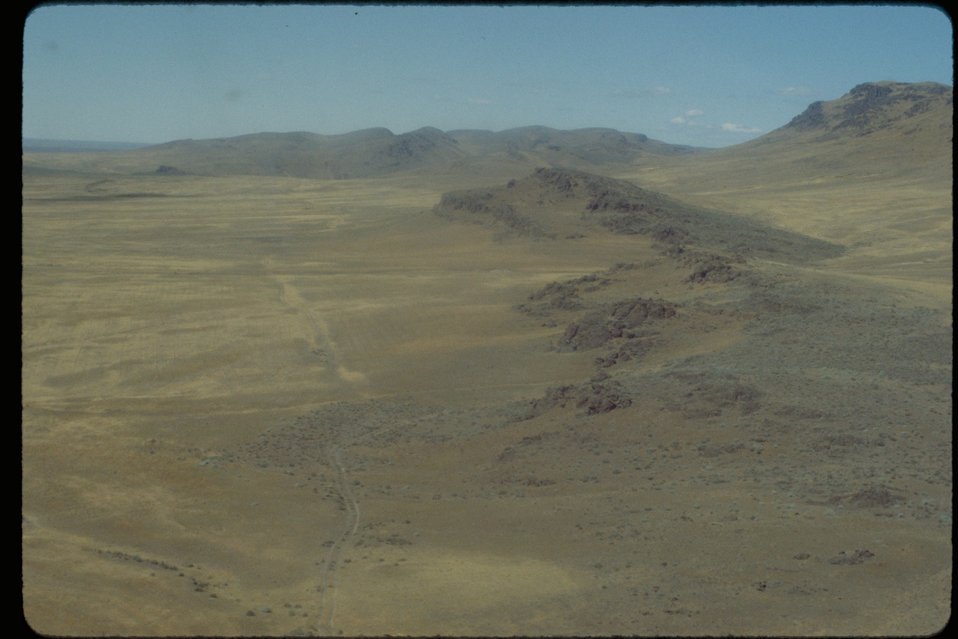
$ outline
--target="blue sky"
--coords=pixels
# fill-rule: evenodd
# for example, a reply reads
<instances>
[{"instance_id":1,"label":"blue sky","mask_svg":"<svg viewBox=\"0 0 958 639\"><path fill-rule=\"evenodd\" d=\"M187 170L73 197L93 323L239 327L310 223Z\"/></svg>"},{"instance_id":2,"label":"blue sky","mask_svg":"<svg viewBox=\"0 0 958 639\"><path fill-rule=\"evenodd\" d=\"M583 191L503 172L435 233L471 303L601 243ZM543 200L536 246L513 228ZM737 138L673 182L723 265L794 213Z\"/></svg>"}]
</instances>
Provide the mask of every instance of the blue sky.
<instances>
[{"instance_id":1,"label":"blue sky","mask_svg":"<svg viewBox=\"0 0 958 639\"><path fill-rule=\"evenodd\" d=\"M266 131L307 131L330 134L383 126L398 134L424 126L499 130L536 124L565 129L599 126L640 133L671 143L718 147L743 142L784 125L813 101L836 99L861 82L885 80L953 83L952 27L948 16L934 6L807 6L475 5L94 5L41 5L25 19L23 61L23 136L41 138L158 143L176 139L224 137Z\"/></svg>"}]
</instances>

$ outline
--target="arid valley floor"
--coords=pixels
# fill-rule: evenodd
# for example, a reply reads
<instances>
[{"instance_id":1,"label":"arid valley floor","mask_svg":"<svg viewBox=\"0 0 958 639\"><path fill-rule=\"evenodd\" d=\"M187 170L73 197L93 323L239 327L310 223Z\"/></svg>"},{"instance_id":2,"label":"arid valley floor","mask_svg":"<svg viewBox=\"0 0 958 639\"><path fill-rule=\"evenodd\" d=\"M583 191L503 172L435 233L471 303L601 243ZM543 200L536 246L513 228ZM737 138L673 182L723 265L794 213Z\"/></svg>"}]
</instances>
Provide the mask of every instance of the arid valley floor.
<instances>
[{"instance_id":1,"label":"arid valley floor","mask_svg":"<svg viewBox=\"0 0 958 639\"><path fill-rule=\"evenodd\" d=\"M24 153L22 226L22 565L24 615L34 631L55 635L910 635L937 632L951 616L952 452L951 87L865 84L838 101L814 105L787 126L746 145L708 152L650 150L629 158L563 152L576 141L543 139L373 174L317 175L319 168L225 169L189 144L96 154ZM438 146L404 144L398 158L423 157ZM462 134L455 148L479 148L482 136Z\"/></svg>"}]
</instances>

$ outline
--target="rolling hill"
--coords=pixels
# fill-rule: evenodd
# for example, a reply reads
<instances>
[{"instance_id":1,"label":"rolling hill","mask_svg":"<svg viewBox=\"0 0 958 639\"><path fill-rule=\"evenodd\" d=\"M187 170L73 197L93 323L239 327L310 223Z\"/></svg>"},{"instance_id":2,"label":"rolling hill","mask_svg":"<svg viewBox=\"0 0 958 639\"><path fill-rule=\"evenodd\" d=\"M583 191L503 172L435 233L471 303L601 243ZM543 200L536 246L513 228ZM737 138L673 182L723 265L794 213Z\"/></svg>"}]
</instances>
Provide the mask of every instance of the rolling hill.
<instances>
[{"instance_id":1,"label":"rolling hill","mask_svg":"<svg viewBox=\"0 0 958 639\"><path fill-rule=\"evenodd\" d=\"M758 138L744 143L682 158L664 158L654 167L647 165L653 175L660 165L667 170L680 165L692 174L682 184L702 183L706 187L754 188L856 178L917 179L928 182L950 181L953 127L953 88L933 83L876 82L859 85L837 100L815 102L785 125Z\"/></svg>"},{"instance_id":2,"label":"rolling hill","mask_svg":"<svg viewBox=\"0 0 958 639\"><path fill-rule=\"evenodd\" d=\"M692 249L738 257L751 256L798 262L834 257L843 253L840 246L717 211L689 205L667 195L639 187L629 182L586 172L559 168L539 168L527 177L493 188L447 192L433 210L440 216L495 227L500 235L514 234L553 239L579 239L600 229L619 234L649 236L673 253L684 254Z\"/></svg>"},{"instance_id":3,"label":"rolling hill","mask_svg":"<svg viewBox=\"0 0 958 639\"><path fill-rule=\"evenodd\" d=\"M318 179L349 179L379 177L400 173L415 172L474 174L484 172L500 175L504 171L521 173L540 165L588 168L632 162L639 158L690 154L697 149L653 140L644 135L597 128L568 131L532 126L498 132L475 130L443 131L430 127L397 135L384 128L372 128L339 135L323 135L305 132L277 133L258 133L234 137L200 140L180 140L115 154L78 154L56 158L60 166L76 170L140 173L160 172L210 176L243 175L278 176ZM25 169L39 164L49 166L51 158L38 161L25 157Z\"/></svg>"},{"instance_id":4,"label":"rolling hill","mask_svg":"<svg viewBox=\"0 0 958 639\"><path fill-rule=\"evenodd\" d=\"M454 139L435 128L424 128L397 136L386 128L372 128L340 135L327 136L310 133L261 133L221 139L176 141L144 149L136 153L144 161L172 167L191 174L212 175L254 175L336 179L379 176L402 170L437 168L455 161L463 155Z\"/></svg>"},{"instance_id":5,"label":"rolling hill","mask_svg":"<svg viewBox=\"0 0 958 639\"><path fill-rule=\"evenodd\" d=\"M450 130L449 135L460 143L462 148L474 156L493 156L501 160L529 159L543 164L572 166L579 165L599 166L605 164L632 162L639 158L651 156L665 156L690 154L701 150L694 147L668 144L637 133L628 133L606 128L588 128L572 130L562 130L541 126L528 126L497 132L478 130Z\"/></svg>"},{"instance_id":6,"label":"rolling hill","mask_svg":"<svg viewBox=\"0 0 958 639\"><path fill-rule=\"evenodd\" d=\"M684 201L735 213L847 245L851 249L845 259L848 268L865 275L896 277L951 286L953 88L933 83L874 82L859 85L837 100L814 103L784 126L754 140L739 145L679 158L666 156L613 174L667 193L680 194Z\"/></svg>"}]
</instances>

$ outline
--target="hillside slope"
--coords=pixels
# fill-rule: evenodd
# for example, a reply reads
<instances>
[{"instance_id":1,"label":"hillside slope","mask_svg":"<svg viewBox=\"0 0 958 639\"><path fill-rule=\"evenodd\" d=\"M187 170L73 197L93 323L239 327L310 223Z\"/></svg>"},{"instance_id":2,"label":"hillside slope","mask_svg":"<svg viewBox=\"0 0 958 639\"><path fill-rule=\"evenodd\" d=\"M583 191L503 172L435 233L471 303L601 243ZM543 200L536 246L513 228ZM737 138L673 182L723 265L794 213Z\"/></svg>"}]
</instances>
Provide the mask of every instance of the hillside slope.
<instances>
[{"instance_id":1,"label":"hillside slope","mask_svg":"<svg viewBox=\"0 0 958 639\"><path fill-rule=\"evenodd\" d=\"M694 147L670 144L649 138L643 134L623 132L607 128L587 128L572 130L560 130L543 126L527 126L496 132L481 130L455 130L448 133L473 157L495 159L501 162L529 161L539 165L585 168L613 164L631 163L641 158L692 154L702 150Z\"/></svg>"},{"instance_id":2,"label":"hillside slope","mask_svg":"<svg viewBox=\"0 0 958 639\"><path fill-rule=\"evenodd\" d=\"M953 88L931 83L876 82L859 85L837 100L814 103L784 126L750 142L693 156L664 158L616 173L651 188L681 196L685 201L742 214L809 235L845 244L850 250L843 262L848 270L867 275L900 277L914 281L932 281L951 286Z\"/></svg>"},{"instance_id":3,"label":"hillside slope","mask_svg":"<svg viewBox=\"0 0 958 639\"><path fill-rule=\"evenodd\" d=\"M738 258L753 257L799 262L838 256L843 252L840 246L717 211L689 205L669 196L639 187L629 182L565 168L538 168L531 175L499 187L447 192L433 210L442 217L493 226L503 235L514 234L544 238L579 239L600 229L619 234L649 236L674 254L683 254L693 250L720 253Z\"/></svg>"}]
</instances>

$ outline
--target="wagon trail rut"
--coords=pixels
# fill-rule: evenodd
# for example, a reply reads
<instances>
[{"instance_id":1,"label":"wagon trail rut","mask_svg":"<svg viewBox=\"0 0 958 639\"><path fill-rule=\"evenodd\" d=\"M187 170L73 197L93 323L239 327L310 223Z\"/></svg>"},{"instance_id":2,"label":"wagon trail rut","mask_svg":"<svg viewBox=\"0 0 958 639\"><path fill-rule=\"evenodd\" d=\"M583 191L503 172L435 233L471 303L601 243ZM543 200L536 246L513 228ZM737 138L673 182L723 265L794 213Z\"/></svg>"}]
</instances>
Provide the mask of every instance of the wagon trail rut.
<instances>
[{"instance_id":1,"label":"wagon trail rut","mask_svg":"<svg viewBox=\"0 0 958 639\"><path fill-rule=\"evenodd\" d=\"M342 452L339 446L334 446L326 451L327 462L336 470L336 481L333 489L336 494L341 509L346 511L346 522L342 530L330 546L322 565L321 572L322 576L319 609L319 625L321 629L332 630L334 626L336 606L336 597L339 578L339 564L344 548L358 531L360 515L359 504L350 485L346 468L342 462Z\"/></svg>"},{"instance_id":2,"label":"wagon trail rut","mask_svg":"<svg viewBox=\"0 0 958 639\"><path fill-rule=\"evenodd\" d=\"M280 300L284 306L294 311L299 319L299 331L307 343L311 352L326 354L329 369L345 382L354 383L366 382L366 377L362 372L351 370L341 363L336 343L332 338L328 324L322 317L313 312L308 303L292 283L292 277L276 273L272 259L265 259L264 267L269 276L276 282L280 289Z\"/></svg>"}]
</instances>

